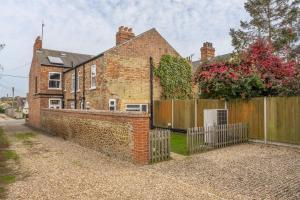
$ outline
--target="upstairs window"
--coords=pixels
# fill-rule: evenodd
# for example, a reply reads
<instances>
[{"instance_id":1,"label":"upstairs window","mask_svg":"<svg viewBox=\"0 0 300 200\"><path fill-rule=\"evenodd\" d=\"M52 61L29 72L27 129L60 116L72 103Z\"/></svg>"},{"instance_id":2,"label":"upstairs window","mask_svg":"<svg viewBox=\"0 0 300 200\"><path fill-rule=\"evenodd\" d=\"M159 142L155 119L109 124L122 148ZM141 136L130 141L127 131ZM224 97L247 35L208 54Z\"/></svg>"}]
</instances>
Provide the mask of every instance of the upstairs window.
<instances>
[{"instance_id":1,"label":"upstairs window","mask_svg":"<svg viewBox=\"0 0 300 200\"><path fill-rule=\"evenodd\" d=\"M61 73L57 72L49 72L49 83L48 85L49 89L61 89Z\"/></svg>"},{"instance_id":2,"label":"upstairs window","mask_svg":"<svg viewBox=\"0 0 300 200\"><path fill-rule=\"evenodd\" d=\"M74 92L75 90L75 75L73 72L71 79L71 92ZM77 76L77 91L79 91L79 76Z\"/></svg>"},{"instance_id":3,"label":"upstairs window","mask_svg":"<svg viewBox=\"0 0 300 200\"><path fill-rule=\"evenodd\" d=\"M96 88L96 65L92 65L91 68L91 87L89 88L94 89Z\"/></svg>"},{"instance_id":4,"label":"upstairs window","mask_svg":"<svg viewBox=\"0 0 300 200\"><path fill-rule=\"evenodd\" d=\"M71 81L71 92L74 92L75 90L75 74L72 74Z\"/></svg>"}]
</instances>

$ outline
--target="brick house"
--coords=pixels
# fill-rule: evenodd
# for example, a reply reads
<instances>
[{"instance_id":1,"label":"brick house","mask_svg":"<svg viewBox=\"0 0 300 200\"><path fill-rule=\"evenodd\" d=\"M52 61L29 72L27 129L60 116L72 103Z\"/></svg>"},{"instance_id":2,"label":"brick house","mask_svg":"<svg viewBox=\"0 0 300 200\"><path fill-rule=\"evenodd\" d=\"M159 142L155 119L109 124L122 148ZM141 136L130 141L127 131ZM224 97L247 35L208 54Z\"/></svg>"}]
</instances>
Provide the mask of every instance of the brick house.
<instances>
[{"instance_id":1,"label":"brick house","mask_svg":"<svg viewBox=\"0 0 300 200\"><path fill-rule=\"evenodd\" d=\"M113 47L95 56L66 52L50 50L42 48L42 42L39 37L35 40L33 58L29 77L29 124L33 126L39 127L40 121L40 110L43 108L56 108L79 109L134 111L149 111L150 97L150 84L154 86L152 95L154 100L160 98L161 90L158 78L153 78L152 84L150 81L150 66L151 60L154 64L158 63L162 55L167 54L176 56L180 56L174 48L153 28L139 35L135 36L131 28L121 26L116 34L116 45Z\"/></svg>"},{"instance_id":2,"label":"brick house","mask_svg":"<svg viewBox=\"0 0 300 200\"><path fill-rule=\"evenodd\" d=\"M61 51L51 50L42 48L42 40L37 36L33 48L33 56L29 76L29 91L28 96L29 112L29 116L28 121L30 125L35 127L39 127L40 121L40 112L42 108L61 108L62 106L61 102L63 101L63 72L67 69L72 67L72 62L79 63L91 58L92 56Z\"/></svg>"}]
</instances>

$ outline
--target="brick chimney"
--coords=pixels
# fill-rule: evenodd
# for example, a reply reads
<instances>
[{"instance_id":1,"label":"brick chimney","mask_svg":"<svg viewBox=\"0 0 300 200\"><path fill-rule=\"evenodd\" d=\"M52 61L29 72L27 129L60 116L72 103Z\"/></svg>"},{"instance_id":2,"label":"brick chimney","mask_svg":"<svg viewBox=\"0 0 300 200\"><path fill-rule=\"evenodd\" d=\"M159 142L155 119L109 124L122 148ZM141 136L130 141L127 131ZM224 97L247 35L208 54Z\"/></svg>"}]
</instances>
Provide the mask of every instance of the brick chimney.
<instances>
[{"instance_id":1,"label":"brick chimney","mask_svg":"<svg viewBox=\"0 0 300 200\"><path fill-rule=\"evenodd\" d=\"M42 48L42 41L40 37L41 36L38 36L35 41L33 48L34 54L37 50L41 50Z\"/></svg>"},{"instance_id":2,"label":"brick chimney","mask_svg":"<svg viewBox=\"0 0 300 200\"><path fill-rule=\"evenodd\" d=\"M133 38L134 36L135 38L135 34L132 32L132 28L124 27L125 26L120 26L117 33L116 34L116 45L118 45Z\"/></svg>"},{"instance_id":3,"label":"brick chimney","mask_svg":"<svg viewBox=\"0 0 300 200\"><path fill-rule=\"evenodd\" d=\"M207 61L211 59L215 56L215 49L213 47L212 43L208 42L204 42L206 43L203 43L203 48L202 46L200 50L201 52L201 61L204 62L202 61Z\"/></svg>"}]
</instances>

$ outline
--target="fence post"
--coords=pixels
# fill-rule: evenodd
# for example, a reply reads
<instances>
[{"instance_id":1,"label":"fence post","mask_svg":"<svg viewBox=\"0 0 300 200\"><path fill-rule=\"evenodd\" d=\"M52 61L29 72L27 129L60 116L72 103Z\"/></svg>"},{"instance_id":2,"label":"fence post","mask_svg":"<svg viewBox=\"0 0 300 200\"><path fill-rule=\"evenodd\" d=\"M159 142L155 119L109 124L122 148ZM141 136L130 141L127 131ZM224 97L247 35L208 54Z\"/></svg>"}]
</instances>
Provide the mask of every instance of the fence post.
<instances>
[{"instance_id":1,"label":"fence post","mask_svg":"<svg viewBox=\"0 0 300 200\"><path fill-rule=\"evenodd\" d=\"M267 144L267 99L268 98L264 97L264 143Z\"/></svg>"},{"instance_id":2,"label":"fence post","mask_svg":"<svg viewBox=\"0 0 300 200\"><path fill-rule=\"evenodd\" d=\"M172 109L172 117L171 115L172 119L172 123L171 127L174 128L174 101L172 98L171 102L172 106L171 105Z\"/></svg>"},{"instance_id":3,"label":"fence post","mask_svg":"<svg viewBox=\"0 0 300 200\"><path fill-rule=\"evenodd\" d=\"M195 104L194 109L194 116L195 114L194 119L195 119L194 123L194 127L197 127L197 99L195 99L194 104Z\"/></svg>"}]
</instances>

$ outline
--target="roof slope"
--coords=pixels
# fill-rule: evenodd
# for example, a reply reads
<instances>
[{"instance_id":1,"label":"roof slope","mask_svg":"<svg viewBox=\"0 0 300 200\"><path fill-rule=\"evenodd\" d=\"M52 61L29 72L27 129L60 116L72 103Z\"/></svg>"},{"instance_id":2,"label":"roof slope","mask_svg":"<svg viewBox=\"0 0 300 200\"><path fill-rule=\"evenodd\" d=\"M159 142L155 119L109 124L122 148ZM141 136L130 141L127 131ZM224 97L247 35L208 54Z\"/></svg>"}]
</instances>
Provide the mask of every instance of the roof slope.
<instances>
[{"instance_id":1,"label":"roof slope","mask_svg":"<svg viewBox=\"0 0 300 200\"><path fill-rule=\"evenodd\" d=\"M222 62L226 61L230 59L232 55L231 53L227 53L229 54L220 55L215 57L208 61L211 62ZM196 60L198 61L193 61L192 64L192 71L195 72L196 72L197 69L200 65L202 63L201 60Z\"/></svg>"},{"instance_id":2,"label":"roof slope","mask_svg":"<svg viewBox=\"0 0 300 200\"><path fill-rule=\"evenodd\" d=\"M37 55L38 55L41 65L55 66L60 67L72 67L72 61L74 65L74 66L87 60L93 57L94 56L83 54L75 53L62 51L46 49L42 49L41 51L38 51ZM57 57L58 57L63 61L63 65L58 64L54 64L49 61L48 56Z\"/></svg>"},{"instance_id":3,"label":"roof slope","mask_svg":"<svg viewBox=\"0 0 300 200\"><path fill-rule=\"evenodd\" d=\"M154 28L152 28L148 30L128 40L124 42L110 48L95 56L91 57L88 59L75 65L76 67L84 64L95 59L120 47L121 46L126 45L128 43L132 42L141 37L151 32L156 32L160 37L164 39L167 44L179 55L180 55L173 46L169 44L169 42ZM68 69L68 71L70 70L72 69Z\"/></svg>"}]
</instances>

